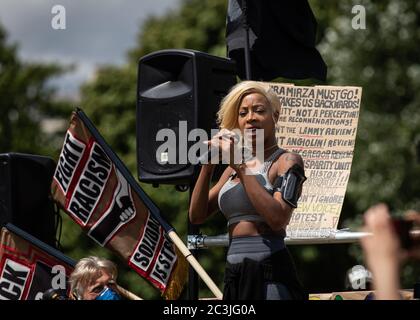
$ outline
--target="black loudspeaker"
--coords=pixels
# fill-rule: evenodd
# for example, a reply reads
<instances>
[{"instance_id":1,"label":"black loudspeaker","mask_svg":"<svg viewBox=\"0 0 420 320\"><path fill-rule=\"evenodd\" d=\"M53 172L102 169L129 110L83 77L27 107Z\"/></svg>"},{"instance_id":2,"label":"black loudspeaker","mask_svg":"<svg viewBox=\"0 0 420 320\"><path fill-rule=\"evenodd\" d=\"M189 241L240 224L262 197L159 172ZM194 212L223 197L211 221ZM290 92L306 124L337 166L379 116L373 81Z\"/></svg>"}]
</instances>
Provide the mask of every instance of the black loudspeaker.
<instances>
[{"instance_id":1,"label":"black loudspeaker","mask_svg":"<svg viewBox=\"0 0 420 320\"><path fill-rule=\"evenodd\" d=\"M0 154L0 225L11 223L24 230L33 236L50 245L56 248L56 215L54 209L54 204L50 196L50 187L56 164L54 160L50 158L42 156L16 153L8 153L4 154Z\"/></svg>"},{"instance_id":2,"label":"black loudspeaker","mask_svg":"<svg viewBox=\"0 0 420 320\"><path fill-rule=\"evenodd\" d=\"M185 135L193 129L200 128L205 130L210 139L210 128L217 128L216 121L216 114L222 99L236 82L236 66L234 61L193 50L162 50L147 55L140 59L138 67L137 114L137 156L139 181L156 184L162 183L171 184L188 184L196 173L196 167L189 162L177 161L181 157L187 158L187 154L180 152L181 143L187 144L187 151L197 141L184 141ZM162 129L171 129L175 133L177 146L176 163L168 161L165 163L164 154L157 154L159 147L166 141L157 141L157 133ZM184 128L180 130L179 121L186 121L187 127L186 134Z\"/></svg>"},{"instance_id":3,"label":"black loudspeaker","mask_svg":"<svg viewBox=\"0 0 420 320\"><path fill-rule=\"evenodd\" d=\"M226 40L228 56L237 62L238 76L242 79L246 79L245 56L246 46L249 45L251 78L255 80L269 81L278 77L297 79L314 78L325 81L327 74L327 67L316 47L317 21L307 0L228 0L228 7L226 29ZM246 24L249 28L249 44L246 43Z\"/></svg>"}]
</instances>

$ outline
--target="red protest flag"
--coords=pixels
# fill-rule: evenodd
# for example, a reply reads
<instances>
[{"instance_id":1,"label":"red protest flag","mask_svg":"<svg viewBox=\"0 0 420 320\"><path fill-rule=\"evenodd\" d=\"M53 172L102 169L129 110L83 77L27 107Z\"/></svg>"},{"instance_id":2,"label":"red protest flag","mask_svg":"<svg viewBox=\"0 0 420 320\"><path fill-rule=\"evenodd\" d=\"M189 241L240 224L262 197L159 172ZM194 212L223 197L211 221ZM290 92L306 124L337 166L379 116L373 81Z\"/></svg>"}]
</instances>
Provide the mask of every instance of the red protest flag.
<instances>
[{"instance_id":1,"label":"red protest flag","mask_svg":"<svg viewBox=\"0 0 420 320\"><path fill-rule=\"evenodd\" d=\"M144 192L136 182L122 162L110 148L84 113L79 110L72 114L69 128L66 134L63 146L53 178L52 187L53 198L76 223L96 242L118 254L130 267L160 290L167 299L174 299L178 298L186 281L187 269L187 263L183 255L177 250L166 234L174 229L161 218L159 209Z\"/></svg>"},{"instance_id":2,"label":"red protest flag","mask_svg":"<svg viewBox=\"0 0 420 320\"><path fill-rule=\"evenodd\" d=\"M39 300L43 298L43 293L50 289L54 289L56 293L63 297L69 296L69 287L67 283L68 278L73 270L74 262L60 252L35 238L27 233L11 224L8 224L0 230L0 300Z\"/></svg>"}]
</instances>

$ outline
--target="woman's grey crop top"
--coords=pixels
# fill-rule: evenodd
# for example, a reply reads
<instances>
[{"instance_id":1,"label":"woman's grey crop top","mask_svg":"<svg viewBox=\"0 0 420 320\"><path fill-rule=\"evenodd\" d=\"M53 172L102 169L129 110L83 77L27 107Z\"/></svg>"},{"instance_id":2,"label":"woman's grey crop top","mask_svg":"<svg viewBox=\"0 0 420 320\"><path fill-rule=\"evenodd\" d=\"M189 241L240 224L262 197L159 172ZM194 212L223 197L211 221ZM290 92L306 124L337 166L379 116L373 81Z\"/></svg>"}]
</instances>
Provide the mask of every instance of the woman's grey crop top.
<instances>
[{"instance_id":1,"label":"woman's grey crop top","mask_svg":"<svg viewBox=\"0 0 420 320\"><path fill-rule=\"evenodd\" d=\"M228 221L228 226L241 221L265 221L263 217L258 213L249 199L243 187L242 183L232 181L232 175L227 182L223 186L219 192L218 199L219 208L225 216ZM286 152L284 149L278 149L266 160L260 170L256 174L257 181L271 194L273 194L273 187L268 178L268 172L273 162L277 160L282 154Z\"/></svg>"}]
</instances>

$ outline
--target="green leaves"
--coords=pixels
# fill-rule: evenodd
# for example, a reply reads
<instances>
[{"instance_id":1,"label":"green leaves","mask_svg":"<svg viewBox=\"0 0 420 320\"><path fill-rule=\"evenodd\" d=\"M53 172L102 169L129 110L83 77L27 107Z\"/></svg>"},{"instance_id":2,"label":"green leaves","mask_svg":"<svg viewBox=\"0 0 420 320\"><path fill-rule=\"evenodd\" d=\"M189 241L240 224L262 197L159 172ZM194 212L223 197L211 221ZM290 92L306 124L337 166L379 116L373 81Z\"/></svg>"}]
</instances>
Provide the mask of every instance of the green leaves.
<instances>
[{"instance_id":1,"label":"green leaves","mask_svg":"<svg viewBox=\"0 0 420 320\"><path fill-rule=\"evenodd\" d=\"M420 39L420 6L416 0L391 0L383 2L370 0L321 1L311 0L310 4L318 21L318 47L328 66L328 85L355 85L363 87L362 104L352 170L339 227L351 227L354 232L362 222L362 213L371 205L379 201L385 201L397 210L420 209L420 164L417 160L415 144L420 141L420 68L418 44ZM143 55L159 50L171 48L189 48L225 57L225 38L226 0L183 0L178 8L160 17L150 17L140 29L136 42L127 54L127 64L122 66L103 66L98 69L94 78L82 86L80 106L88 115L108 142L136 177L136 106L137 62ZM5 31L0 28L0 152L27 152L55 156L60 150L64 133L48 134L45 130L45 120L50 118L68 121L71 109L77 105L54 100L54 91L48 84L48 80L64 72L65 68L55 65L24 64L17 58L17 46L7 44ZM345 271L355 263L354 257L362 261L357 245L341 247L319 245L305 248L295 246L291 248L300 274L309 291L341 290L344 283ZM161 186L157 189L149 185L141 185L162 210L165 219L175 227L185 241L187 222L188 193L179 193L171 186ZM84 236L73 222L65 220L63 231L63 244L66 254L75 259L95 253L118 260ZM122 284L144 298L159 298L156 290L120 263L120 279ZM212 248L201 253L204 267L221 288L225 250ZM216 215L202 227L204 235L217 235L226 232L226 223L222 215ZM351 10L354 5L363 5L366 9L366 30L353 30L351 22L353 17ZM407 276L405 285L409 287L419 269L411 268L403 274ZM318 84L309 80L302 81L279 80L305 85ZM334 279L326 280L321 274L334 273Z\"/></svg>"},{"instance_id":2,"label":"green leaves","mask_svg":"<svg viewBox=\"0 0 420 320\"><path fill-rule=\"evenodd\" d=\"M47 64L25 63L21 62L17 55L17 46L8 44L5 32L0 25L0 152L12 152L35 153L52 156L54 149L53 136L44 131L43 122L55 117L60 114L55 108L57 106L62 109L69 109L67 104L63 102L55 102L53 99L55 91L52 87L48 85L48 81L53 77L62 74L66 69L55 64Z\"/></svg>"}]
</instances>

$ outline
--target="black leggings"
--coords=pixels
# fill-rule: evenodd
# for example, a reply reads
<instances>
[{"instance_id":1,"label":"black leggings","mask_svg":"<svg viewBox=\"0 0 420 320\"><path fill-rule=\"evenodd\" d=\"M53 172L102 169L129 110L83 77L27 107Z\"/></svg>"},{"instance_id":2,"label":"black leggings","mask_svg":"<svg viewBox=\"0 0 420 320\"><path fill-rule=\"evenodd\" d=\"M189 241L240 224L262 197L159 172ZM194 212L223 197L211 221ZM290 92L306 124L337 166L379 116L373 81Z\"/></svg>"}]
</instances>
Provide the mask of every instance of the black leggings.
<instances>
[{"instance_id":1,"label":"black leggings","mask_svg":"<svg viewBox=\"0 0 420 320\"><path fill-rule=\"evenodd\" d=\"M279 299L298 299L300 300L307 299L307 295L304 291L295 271L295 266L286 247L274 253L260 261L248 258L244 258L242 262L233 264L226 262L225 277L224 281L225 283L223 298L225 300L256 300Z\"/></svg>"}]
</instances>

